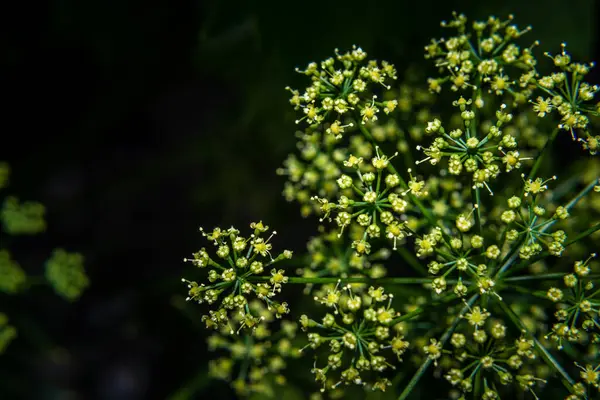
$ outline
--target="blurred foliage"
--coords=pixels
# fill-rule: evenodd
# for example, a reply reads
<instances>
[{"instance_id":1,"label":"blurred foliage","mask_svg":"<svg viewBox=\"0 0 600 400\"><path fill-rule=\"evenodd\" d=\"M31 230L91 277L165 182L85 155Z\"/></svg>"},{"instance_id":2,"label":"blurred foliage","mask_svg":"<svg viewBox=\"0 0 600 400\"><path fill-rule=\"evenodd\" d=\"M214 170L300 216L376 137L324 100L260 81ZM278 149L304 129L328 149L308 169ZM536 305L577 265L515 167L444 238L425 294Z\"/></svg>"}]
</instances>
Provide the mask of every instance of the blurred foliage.
<instances>
[{"instance_id":1,"label":"blurred foliage","mask_svg":"<svg viewBox=\"0 0 600 400\"><path fill-rule=\"evenodd\" d=\"M19 323L24 318L35 320L40 316L33 313L29 315L20 307L27 298L43 304L46 300L44 294L36 290L29 290L38 285L46 283L53 287L59 294L71 301L78 299L85 288L89 283L83 267L83 255L76 253L68 253L62 249L56 250L48 261L46 270L47 282L29 273L35 267L26 262L27 268L23 268L15 261L8 247L13 245L13 237L21 235L34 235L43 232L46 228L46 223L44 219L45 209L41 203L28 201L21 203L13 196L7 196L4 201L0 215L1 219L0 242L0 301L0 355L4 353L11 342L17 338L17 331L22 329L26 331L29 327ZM0 189L6 189L8 180L8 164L0 162ZM1 311L8 311L19 316L15 325L9 324L7 314ZM4 388L0 384L0 395L4 398L11 398L15 393L7 394L3 393ZM52 310L42 308L41 312L48 313ZM29 249L30 253L36 253L39 249ZM17 254L20 254L20 248L16 246ZM10 360L10 353L5 357ZM25 336L30 336L28 332Z\"/></svg>"},{"instance_id":2,"label":"blurred foliage","mask_svg":"<svg viewBox=\"0 0 600 400\"><path fill-rule=\"evenodd\" d=\"M56 249L46 263L46 277L57 293L68 300L73 301L79 298L81 294L89 284L89 282L84 270L83 263L83 255L76 253L68 253L62 249Z\"/></svg>"}]
</instances>

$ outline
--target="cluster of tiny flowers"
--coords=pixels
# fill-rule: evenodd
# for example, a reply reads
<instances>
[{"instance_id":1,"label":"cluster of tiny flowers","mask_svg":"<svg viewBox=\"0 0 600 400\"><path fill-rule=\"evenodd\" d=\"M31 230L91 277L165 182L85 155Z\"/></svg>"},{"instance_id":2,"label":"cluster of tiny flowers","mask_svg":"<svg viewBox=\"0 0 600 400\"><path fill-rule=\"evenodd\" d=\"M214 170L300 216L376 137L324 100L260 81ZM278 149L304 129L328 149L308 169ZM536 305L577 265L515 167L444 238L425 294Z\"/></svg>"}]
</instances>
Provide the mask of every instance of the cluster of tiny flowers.
<instances>
[{"instance_id":1,"label":"cluster of tiny flowers","mask_svg":"<svg viewBox=\"0 0 600 400\"><path fill-rule=\"evenodd\" d=\"M506 386L511 385L522 390L531 392L533 396L538 398L532 388L536 383L544 384L546 380L532 375L532 363L536 361L536 356L534 350L534 341L522 335L518 338L510 337L509 331L502 321L492 318L491 313L477 306L471 309L464 317L468 323L462 331L453 333L450 339L451 349L436 353L441 355L440 364L444 371L444 378L454 387L458 389L465 395L474 390L474 378L476 374L483 382L482 399L500 399L499 386Z\"/></svg>"},{"instance_id":2,"label":"cluster of tiny flowers","mask_svg":"<svg viewBox=\"0 0 600 400\"><path fill-rule=\"evenodd\" d=\"M489 92L498 96L507 92L516 97L520 101L529 96L529 79L526 79L528 73L533 70L537 62L532 53L532 49L537 43L528 48L521 48L513 42L531 29L530 28L520 29L512 23L512 15L507 20L502 21L494 17L489 17L487 21L474 21L470 26L465 15L455 13L453 19L449 22L442 22L442 27L450 28L456 30L456 35L444 39L434 40L425 47L425 57L434 60L436 66L445 73L442 77L428 79L429 87L432 92L439 93L445 84L449 85L453 91L475 90L485 87ZM481 96L475 99L475 104L480 108L484 105ZM513 70L522 73L517 82L516 75L511 77Z\"/></svg>"},{"instance_id":3,"label":"cluster of tiny flowers","mask_svg":"<svg viewBox=\"0 0 600 400\"><path fill-rule=\"evenodd\" d=\"M564 243L567 237L563 230L556 230L551 233L546 232L558 221L569 218L569 209L564 206L558 206L552 215L542 203L542 193L548 190L547 183L557 178L555 177L545 180L541 178L531 179L524 179L524 191L521 197L513 196L507 200L508 208L501 213L500 218L502 223L506 224L506 239L510 242L514 242L518 245L520 259L529 259L538 254L545 248L551 255L561 256L564 250Z\"/></svg>"},{"instance_id":4,"label":"cluster of tiny flowers","mask_svg":"<svg viewBox=\"0 0 600 400\"><path fill-rule=\"evenodd\" d=\"M280 328L277 332L272 332L266 323L258 325L252 334L230 335L214 334L207 339L209 351L226 354L209 362L209 376L229 382L238 396L247 396L258 393L272 399L275 391L274 385L284 385L286 380L283 374L289 358L295 358L299 356L299 349L294 346L294 340L297 329L297 323L288 321L282 321ZM264 307L263 303L255 299L249 305L251 310L266 321L271 322L276 318L273 313Z\"/></svg>"},{"instance_id":5,"label":"cluster of tiny flowers","mask_svg":"<svg viewBox=\"0 0 600 400\"><path fill-rule=\"evenodd\" d=\"M553 62L558 71L548 75L540 77L536 80L538 88L543 92L544 96L538 96L536 100L532 101L534 110L541 117L555 111L561 119L558 128L570 132L573 140L577 139L577 132L581 132L584 136L578 138L584 148L592 155L597 154L600 149L600 136L590 133L590 117L598 117L600 113L600 103L594 104L596 94L600 88L598 85L591 85L583 80L594 65L593 63L587 64L577 63L572 61L563 43L561 53L554 55L545 53Z\"/></svg>"},{"instance_id":6,"label":"cluster of tiny flowers","mask_svg":"<svg viewBox=\"0 0 600 400\"><path fill-rule=\"evenodd\" d=\"M432 92L439 93L444 84L449 84L452 90L461 92L470 91L478 95L473 99L475 107L482 108L486 101L480 89L487 88L488 92L500 96L507 93L519 104L529 101L532 105L532 109L540 119L556 111L560 119L558 128L570 132L571 136L581 142L584 149L594 156L600 148L600 136L593 134L590 130L590 117L596 117L600 115L599 103L593 103L600 86L587 83L584 79L594 65L573 62L564 45L558 54L545 53L558 71L541 77L536 69L537 61L532 51L537 42L530 47L522 49L513 42L529 30L529 27L521 30L512 24L512 15L505 22L491 16L487 21L473 21L470 32L466 16L455 14L453 20L441 26L456 29L457 35L446 39L434 40L425 49L425 57L433 59L441 71L446 71L443 77L429 79L429 87ZM577 132L582 132L578 139Z\"/></svg>"},{"instance_id":7,"label":"cluster of tiny flowers","mask_svg":"<svg viewBox=\"0 0 600 400\"><path fill-rule=\"evenodd\" d=\"M546 297L557 305L555 316L558 322L553 325L552 330L547 336L556 342L559 348L563 349L563 341L585 344L593 343L600 344L600 294L593 280L587 277L591 274L590 261L597 255L593 253L588 259L574 262L573 272L564 276L561 287L552 286L547 290Z\"/></svg>"},{"instance_id":8,"label":"cluster of tiny flowers","mask_svg":"<svg viewBox=\"0 0 600 400\"><path fill-rule=\"evenodd\" d=\"M330 309L319 322L303 314L300 320L302 328L308 335L308 345L302 350L327 348L324 366L320 361L321 357L317 356L312 372L316 380L322 387L321 391L333 390L342 385L355 385L366 386L374 390L384 391L392 383L384 376L385 372L395 368L392 363L396 364L408 348L410 344L404 339L403 324L396 324L395 319L401 314L393 309L391 305L393 296L384 292L383 288L370 287L366 293L359 294L354 293L350 285L340 289L339 283L334 287L329 289L323 296L315 297L316 301Z\"/></svg>"},{"instance_id":9,"label":"cluster of tiny flowers","mask_svg":"<svg viewBox=\"0 0 600 400\"><path fill-rule=\"evenodd\" d=\"M518 143L514 135L502 131L503 124L510 122L512 118L512 114L505 112L506 107L503 103L496 113L497 123L488 127L487 135L477 138L471 124L475 114L470 108L473 99L466 100L462 97L452 104L459 109L461 118L464 124L464 129L458 128L447 132L438 118L427 123L426 132L438 135L430 146L422 149L427 157L418 163L427 161L433 165L438 164L443 157L447 159L447 170L451 175L470 174L472 178L472 187L485 187L492 193L488 183L499 175L502 170L508 172L522 167L522 161L530 158L522 157L517 148ZM417 149L421 149L420 145Z\"/></svg>"},{"instance_id":10,"label":"cluster of tiny flowers","mask_svg":"<svg viewBox=\"0 0 600 400\"><path fill-rule=\"evenodd\" d=\"M298 201L301 206L300 210L303 217L314 213L319 213L319 207L310 200L314 195L331 201L342 194L351 198L352 190L341 190L336 182L340 176L349 169L344 163L351 154L358 158L371 159L375 153L373 144L395 146L399 152L404 154L410 151L409 141L420 142L425 131L425 124L431 117L430 107L434 97L426 90L413 86L416 72L407 72L405 79L412 84L404 83L397 89L386 90L383 95L385 105L382 109L390 115L385 119L372 120L365 125L371 131L367 141L362 135L356 134L360 125L358 117L343 124L338 121L309 125L305 130L296 133L298 152L287 157L282 168L277 169L277 173L287 178L283 193L287 201ZM398 107L396 115L398 119L392 118L391 112L397 103Z\"/></svg>"},{"instance_id":11,"label":"cluster of tiny flowers","mask_svg":"<svg viewBox=\"0 0 600 400\"><path fill-rule=\"evenodd\" d=\"M0 313L0 355L3 354L5 350L12 340L16 339L17 333L16 328L9 324L8 318L5 313Z\"/></svg>"},{"instance_id":12,"label":"cluster of tiny flowers","mask_svg":"<svg viewBox=\"0 0 600 400\"><path fill-rule=\"evenodd\" d=\"M353 225L359 225L363 231L362 238L352 241L352 247L358 255L368 255L371 251L371 245L370 240L384 237L391 241L395 251L397 247L409 233L406 229L404 221L399 217L406 212L409 204L403 197L409 193L418 196L426 196L428 192L424 191L424 182L412 177L407 190L400 190L401 178L395 173L389 172L387 168L390 161L394 156L388 158L376 147L376 156L371 159L371 163L365 163L362 157L350 156L345 162L346 166L354 169L355 178L345 174L341 175L337 182L340 189L352 189L356 201L346 196L341 196L336 203L315 196L313 200L319 203L325 218L332 219L331 214L335 214L335 221L339 228L341 236L345 229Z\"/></svg>"},{"instance_id":13,"label":"cluster of tiny flowers","mask_svg":"<svg viewBox=\"0 0 600 400\"><path fill-rule=\"evenodd\" d=\"M580 369L579 375L580 381L573 385L573 393L566 397L565 400L577 400L594 398L600 394L600 364L593 365L588 363L584 366L574 363Z\"/></svg>"},{"instance_id":14,"label":"cluster of tiny flowers","mask_svg":"<svg viewBox=\"0 0 600 400\"><path fill-rule=\"evenodd\" d=\"M385 60L380 63L374 60L366 61L367 54L360 48L355 46L350 52L340 53L336 50L336 55L325 60L320 63L311 62L304 71L297 68L297 72L307 75L311 78L312 83L303 93L287 88L292 94L290 102L296 109L301 109L304 116L295 123L305 120L309 124L319 124L327 120L332 122L327 131L336 138L341 138L345 128L357 122L363 124L369 122L376 121L381 110L388 114L397 107L397 100L392 100L381 102L376 101L378 96L373 93L377 86L389 89L389 82L396 79L396 68ZM356 121L345 124L341 121L349 115Z\"/></svg>"},{"instance_id":15,"label":"cluster of tiny flowers","mask_svg":"<svg viewBox=\"0 0 600 400\"><path fill-rule=\"evenodd\" d=\"M437 260L428 263L428 271L434 278L431 283L431 289L438 295L451 289L456 296L463 298L474 289L481 294L490 294L500 298L495 289L496 283L491 266L495 264L502 253L496 244L484 245L484 238L477 234L468 236L464 236L461 240L461 235L449 237L450 246L444 245L443 250L435 252L436 246L441 247L437 242L441 242L441 234L435 242L432 238L427 238L430 248L430 254L438 254ZM459 215L458 225L465 224L470 228L472 223L467 215L463 222ZM459 278L454 281L453 287L447 279L455 276Z\"/></svg>"},{"instance_id":16,"label":"cluster of tiny flowers","mask_svg":"<svg viewBox=\"0 0 600 400\"><path fill-rule=\"evenodd\" d=\"M258 298L266 304L268 309L273 311L278 318L289 312L288 303L274 301L273 297L280 292L282 287L289 280L282 269L269 268L279 261L292 258L292 252L287 249L274 258L271 253L272 249L271 239L277 233L273 231L267 238L263 237L270 228L261 222L249 224L254 231L249 237L240 236L240 231L232 227L228 229L215 228L210 234L200 229L203 235L216 246L216 258L212 258L204 247L193 255L193 259L183 259L202 269L208 269L208 284L182 279L188 286L188 300L218 306L202 317L208 328L217 329L227 327L229 333L239 332L242 328L255 329L264 318L252 312L248 304L252 298Z\"/></svg>"}]
</instances>

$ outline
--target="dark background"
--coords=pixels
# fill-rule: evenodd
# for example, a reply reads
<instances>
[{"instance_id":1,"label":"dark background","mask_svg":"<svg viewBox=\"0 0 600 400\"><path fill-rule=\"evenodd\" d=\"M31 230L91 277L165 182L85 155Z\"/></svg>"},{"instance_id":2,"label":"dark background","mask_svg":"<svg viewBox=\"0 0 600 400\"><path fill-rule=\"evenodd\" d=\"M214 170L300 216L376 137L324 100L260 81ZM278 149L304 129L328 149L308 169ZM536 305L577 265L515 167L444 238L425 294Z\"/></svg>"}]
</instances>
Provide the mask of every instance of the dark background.
<instances>
[{"instance_id":1,"label":"dark background","mask_svg":"<svg viewBox=\"0 0 600 400\"><path fill-rule=\"evenodd\" d=\"M13 170L8 191L25 200L39 200L47 206L49 228L44 235L10 241L10 247L23 267L33 275L41 274L43 262L57 246L84 253L91 285L78 303L70 304L53 295L50 288L37 287L18 297L0 296L0 306L19 330L19 337L0 359L0 399L163 399L186 387L200 399L207 393L203 378L210 355L205 349L204 331L198 328L200 312L191 319L172 305L186 291L179 281L189 268L180 260L203 245L197 226L243 226L260 218L279 231L276 246L301 251L308 236L314 231L315 221L301 219L297 208L280 197L284 181L273 172L294 148L294 117L284 86L301 87L304 81L293 69L330 56L335 48L345 49L356 43L374 57L394 62L401 73L409 64L426 65L421 51L430 38L443 36L438 21L450 18L453 9L473 17L514 13L519 26L534 25L530 40L541 39L543 50L557 51L564 40L575 57L584 61L599 60L595 2L591 0L506 1L486 2L474 1L277 1L194 1L57 0L45 2L15 2L9 7L3 2L0 18L2 120L0 159L9 162ZM212 384L212 396L229 396L225 385Z\"/></svg>"}]
</instances>

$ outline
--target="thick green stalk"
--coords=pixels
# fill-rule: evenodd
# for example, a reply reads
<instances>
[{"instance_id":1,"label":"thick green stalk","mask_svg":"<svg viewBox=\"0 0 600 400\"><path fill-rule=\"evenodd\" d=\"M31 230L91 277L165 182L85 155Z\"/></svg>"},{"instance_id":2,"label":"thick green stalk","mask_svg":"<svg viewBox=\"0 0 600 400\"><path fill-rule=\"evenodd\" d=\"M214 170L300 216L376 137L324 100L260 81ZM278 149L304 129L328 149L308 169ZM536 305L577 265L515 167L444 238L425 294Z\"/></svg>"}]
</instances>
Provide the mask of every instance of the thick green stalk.
<instances>
[{"instance_id":1,"label":"thick green stalk","mask_svg":"<svg viewBox=\"0 0 600 400\"><path fill-rule=\"evenodd\" d=\"M562 279L566 273L562 272L563 273L549 273L537 275L524 276L510 277L503 279L503 283L504 282L529 281L530 280ZM595 279L600 279L600 274L592 274L585 277L592 280Z\"/></svg>"},{"instance_id":2,"label":"thick green stalk","mask_svg":"<svg viewBox=\"0 0 600 400\"><path fill-rule=\"evenodd\" d=\"M432 362L431 358L427 358L422 364L417 371L408 384L399 396L398 400L405 400L410 394L421 378L430 366ZM479 294L476 294L471 297L467 303L461 310L459 314L455 319L453 323L442 335L439 342L442 346L446 343L462 319L462 317L470 308L473 303L479 298Z\"/></svg>"},{"instance_id":3,"label":"thick green stalk","mask_svg":"<svg viewBox=\"0 0 600 400\"><path fill-rule=\"evenodd\" d=\"M405 284L427 284L432 282L433 278L400 277L368 278L370 277L345 277L347 278L339 277L289 277L287 283L294 284L325 284L341 282L342 283L361 283L386 284L396 284L400 285ZM268 281L272 278L268 276L253 276L246 279L251 282L263 282Z\"/></svg>"}]
</instances>

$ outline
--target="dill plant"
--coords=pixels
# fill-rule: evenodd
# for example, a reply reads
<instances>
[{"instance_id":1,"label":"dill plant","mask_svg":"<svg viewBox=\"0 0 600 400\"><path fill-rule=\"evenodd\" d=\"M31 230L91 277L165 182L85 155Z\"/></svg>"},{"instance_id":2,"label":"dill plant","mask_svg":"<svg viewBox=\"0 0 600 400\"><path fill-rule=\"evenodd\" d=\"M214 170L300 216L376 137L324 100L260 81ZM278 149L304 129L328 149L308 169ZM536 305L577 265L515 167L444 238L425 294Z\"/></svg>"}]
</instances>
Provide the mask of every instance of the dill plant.
<instances>
[{"instance_id":1,"label":"dill plant","mask_svg":"<svg viewBox=\"0 0 600 400\"><path fill-rule=\"evenodd\" d=\"M374 392L385 392L385 398L440 398L464 399L535 398L589 399L598 397L600 381L600 276L596 259L600 241L600 166L597 157L600 141L594 119L599 116L598 87L585 80L593 65L574 61L563 43L556 53L540 53L537 41L527 41L531 27L522 29L513 24L513 18L472 21L456 13L450 21L440 24L448 34L425 45L425 58L437 72L426 79L410 69L400 85L396 68L386 61L371 60L359 46L296 70L308 80L305 90L288 88L291 105L298 112L298 151L287 158L276 172L286 178L283 196L299 205L302 215L315 219L315 236L308 241L306 254L289 261L289 250L272 257L272 237L262 223L252 223L252 233L243 237L235 227L202 234L215 246L214 254L203 248L190 261L205 271L197 281L184 279L189 289L188 300L210 304L203 321L217 333L209 338L209 347L223 355L209 365L212 376L229 381L239 395L277 396L277 388L303 372L312 374L311 399L370 396ZM579 147L576 160L561 159L555 140L562 135L571 138ZM297 312L284 301L288 285L303 285L305 297Z\"/></svg>"}]
</instances>

